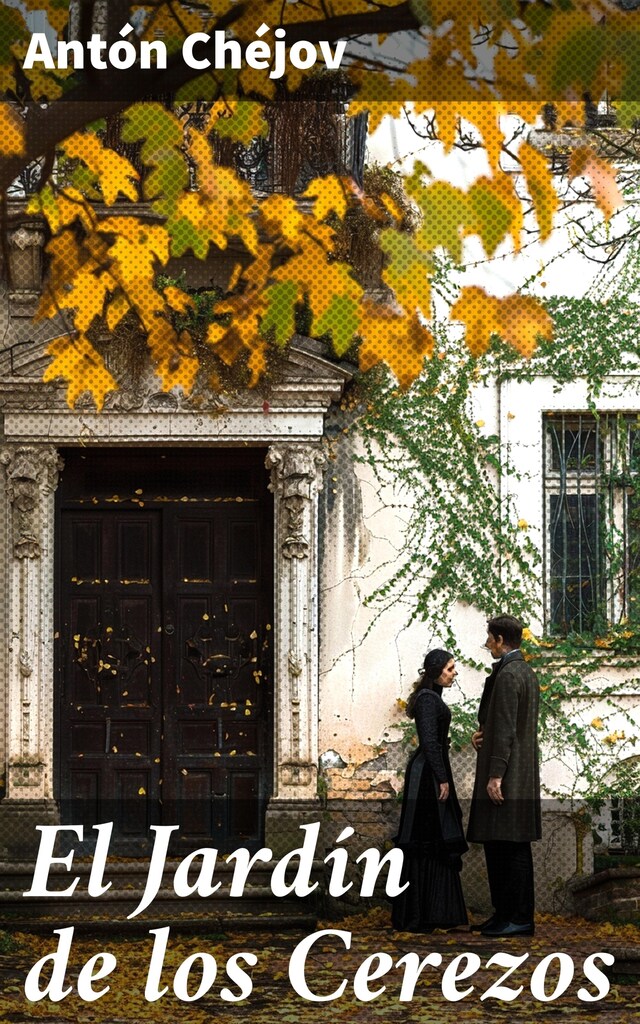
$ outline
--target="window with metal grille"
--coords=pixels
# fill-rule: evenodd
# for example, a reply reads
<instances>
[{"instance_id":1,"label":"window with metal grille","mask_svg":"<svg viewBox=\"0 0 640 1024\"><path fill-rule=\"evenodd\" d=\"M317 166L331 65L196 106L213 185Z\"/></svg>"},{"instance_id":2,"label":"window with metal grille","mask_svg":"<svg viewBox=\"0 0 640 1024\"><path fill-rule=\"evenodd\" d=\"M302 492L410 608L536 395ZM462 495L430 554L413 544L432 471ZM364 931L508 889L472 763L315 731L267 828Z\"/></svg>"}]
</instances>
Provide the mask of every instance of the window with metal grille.
<instances>
[{"instance_id":1,"label":"window with metal grille","mask_svg":"<svg viewBox=\"0 0 640 1024\"><path fill-rule=\"evenodd\" d=\"M544 440L546 625L549 632L557 634L598 631L626 616L632 619L640 619L640 419L639 415L550 413L544 416Z\"/></svg>"},{"instance_id":2,"label":"window with metal grille","mask_svg":"<svg viewBox=\"0 0 640 1024\"><path fill-rule=\"evenodd\" d=\"M609 846L610 850L632 855L640 855L640 797L613 797L611 801L611 837Z\"/></svg>"}]
</instances>

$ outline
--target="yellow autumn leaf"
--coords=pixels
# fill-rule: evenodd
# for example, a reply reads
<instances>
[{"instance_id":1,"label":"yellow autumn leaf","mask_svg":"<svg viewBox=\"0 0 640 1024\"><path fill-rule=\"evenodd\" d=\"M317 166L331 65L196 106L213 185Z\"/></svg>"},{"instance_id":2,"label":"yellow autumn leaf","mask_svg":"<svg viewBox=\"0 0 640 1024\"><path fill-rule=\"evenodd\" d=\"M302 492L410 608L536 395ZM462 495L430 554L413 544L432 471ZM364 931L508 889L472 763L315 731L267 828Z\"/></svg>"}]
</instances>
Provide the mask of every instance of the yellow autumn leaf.
<instances>
[{"instance_id":1,"label":"yellow autumn leaf","mask_svg":"<svg viewBox=\"0 0 640 1024\"><path fill-rule=\"evenodd\" d=\"M505 140L500 124L501 104L487 102L487 97L480 101L464 102L458 105L458 112L460 117L475 127L481 136L489 165L493 173L500 173L500 161L503 151Z\"/></svg>"},{"instance_id":2,"label":"yellow autumn leaf","mask_svg":"<svg viewBox=\"0 0 640 1024\"><path fill-rule=\"evenodd\" d=\"M244 63L238 74L238 83L245 95L255 94L267 99L273 99L277 88L276 81L265 75L264 69L252 68Z\"/></svg>"},{"instance_id":3,"label":"yellow autumn leaf","mask_svg":"<svg viewBox=\"0 0 640 1024\"><path fill-rule=\"evenodd\" d=\"M553 220L559 204L558 197L550 170L548 156L537 150L525 141L518 150L518 157L525 180L528 193L532 200L542 240L546 240L551 233L553 226Z\"/></svg>"},{"instance_id":4,"label":"yellow autumn leaf","mask_svg":"<svg viewBox=\"0 0 640 1024\"><path fill-rule=\"evenodd\" d=\"M178 312L183 313L189 309L193 308L194 302L192 297L181 289L173 285L166 285L163 290L165 298L170 308Z\"/></svg>"},{"instance_id":5,"label":"yellow autumn leaf","mask_svg":"<svg viewBox=\"0 0 640 1024\"><path fill-rule=\"evenodd\" d=\"M111 148L105 147L96 135L84 132L79 132L65 140L63 146L65 154L71 159L80 159L96 177L106 204L113 205L121 193L134 202L137 198L137 189L134 183L139 177L138 172L129 161Z\"/></svg>"},{"instance_id":6,"label":"yellow autumn leaf","mask_svg":"<svg viewBox=\"0 0 640 1024\"><path fill-rule=\"evenodd\" d=\"M155 370L161 381L163 390L168 391L175 387L180 387L186 395L191 393L200 365L190 340L184 333L179 338L169 323L161 317L156 317L148 323L147 342L154 364Z\"/></svg>"},{"instance_id":7,"label":"yellow autumn leaf","mask_svg":"<svg viewBox=\"0 0 640 1024\"><path fill-rule=\"evenodd\" d=\"M329 176L312 180L303 194L306 198L316 198L313 208L314 216L319 221L323 221L331 212L336 213L340 220L344 218L347 208L347 183L334 175Z\"/></svg>"},{"instance_id":8,"label":"yellow autumn leaf","mask_svg":"<svg viewBox=\"0 0 640 1024\"><path fill-rule=\"evenodd\" d=\"M106 297L111 283L106 273L96 273L96 268L92 261L80 268L73 278L69 278L69 289L67 305L75 307L74 324L81 333L88 330L96 317L102 314Z\"/></svg>"},{"instance_id":9,"label":"yellow autumn leaf","mask_svg":"<svg viewBox=\"0 0 640 1024\"><path fill-rule=\"evenodd\" d=\"M106 320L109 331L113 331L117 325L131 308L127 299L123 294L119 294L110 301L106 311Z\"/></svg>"},{"instance_id":10,"label":"yellow autumn leaf","mask_svg":"<svg viewBox=\"0 0 640 1024\"><path fill-rule=\"evenodd\" d=\"M282 238L286 243L295 244L300 243L300 236L304 223L304 218L295 200L291 197L275 193L261 201L259 212L260 219L271 235Z\"/></svg>"},{"instance_id":11,"label":"yellow autumn leaf","mask_svg":"<svg viewBox=\"0 0 640 1024\"><path fill-rule=\"evenodd\" d=\"M117 383L107 369L101 356L84 336L73 337L63 336L51 342L46 353L52 357L52 361L44 372L43 379L46 383L61 378L67 382L67 402L72 408L81 394L88 391L92 396L98 409L102 409L106 395L117 388Z\"/></svg>"},{"instance_id":12,"label":"yellow autumn leaf","mask_svg":"<svg viewBox=\"0 0 640 1024\"><path fill-rule=\"evenodd\" d=\"M315 318L320 319L331 304L335 295L340 295L346 298L360 299L362 291L353 278L345 264L331 261L328 251L310 241L307 236L299 251L281 266L276 268L273 273L273 280L281 282L293 282L297 285L300 298L306 295Z\"/></svg>"}]
</instances>

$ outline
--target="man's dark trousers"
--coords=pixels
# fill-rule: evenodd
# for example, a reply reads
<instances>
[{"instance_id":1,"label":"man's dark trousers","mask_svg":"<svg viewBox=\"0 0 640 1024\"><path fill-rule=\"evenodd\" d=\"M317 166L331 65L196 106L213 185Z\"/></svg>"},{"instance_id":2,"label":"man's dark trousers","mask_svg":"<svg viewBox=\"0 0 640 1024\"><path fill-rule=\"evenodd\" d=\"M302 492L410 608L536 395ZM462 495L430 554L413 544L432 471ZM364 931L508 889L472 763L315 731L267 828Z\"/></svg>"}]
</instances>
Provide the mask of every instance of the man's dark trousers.
<instances>
[{"instance_id":1,"label":"man's dark trousers","mask_svg":"<svg viewBox=\"0 0 640 1024\"><path fill-rule=\"evenodd\" d=\"M531 842L497 841L484 842L484 847L488 878L492 901L497 921L518 924L532 924L534 919L534 880Z\"/></svg>"}]
</instances>

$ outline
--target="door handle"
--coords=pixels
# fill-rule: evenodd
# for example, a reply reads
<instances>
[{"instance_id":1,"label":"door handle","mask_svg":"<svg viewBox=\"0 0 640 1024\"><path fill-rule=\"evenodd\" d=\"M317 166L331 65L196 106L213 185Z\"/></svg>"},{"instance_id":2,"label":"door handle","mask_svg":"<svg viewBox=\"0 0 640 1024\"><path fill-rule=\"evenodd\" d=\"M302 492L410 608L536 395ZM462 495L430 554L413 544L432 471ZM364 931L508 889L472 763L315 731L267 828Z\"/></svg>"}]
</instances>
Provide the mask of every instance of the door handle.
<instances>
[{"instance_id":1,"label":"door handle","mask_svg":"<svg viewBox=\"0 0 640 1024\"><path fill-rule=\"evenodd\" d=\"M175 632L175 628L172 624L168 624L165 628L165 634L170 636L174 634Z\"/></svg>"}]
</instances>

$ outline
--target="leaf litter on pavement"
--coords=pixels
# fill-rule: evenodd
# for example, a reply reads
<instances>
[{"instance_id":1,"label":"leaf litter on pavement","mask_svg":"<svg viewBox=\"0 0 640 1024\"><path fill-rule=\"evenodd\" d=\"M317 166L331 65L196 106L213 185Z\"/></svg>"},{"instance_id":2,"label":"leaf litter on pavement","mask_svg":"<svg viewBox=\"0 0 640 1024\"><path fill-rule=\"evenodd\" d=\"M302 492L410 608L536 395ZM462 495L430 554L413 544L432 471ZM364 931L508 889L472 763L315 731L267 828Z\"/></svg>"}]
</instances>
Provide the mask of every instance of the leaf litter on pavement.
<instances>
[{"instance_id":1,"label":"leaf litter on pavement","mask_svg":"<svg viewBox=\"0 0 640 1024\"><path fill-rule=\"evenodd\" d=\"M58 934L38 936L23 933L13 936L16 951L0 957L0 1021L4 1024L155 1024L211 1024L221 1018L255 1024L363 1024L413 1022L447 1024L476 1020L553 1021L561 1014L600 1024L626 1023L640 1016L640 994L637 977L618 980L614 973L610 989L601 1000L590 1002L578 998L579 989L593 994L597 987L583 972L584 959L595 953L610 952L620 961L639 960L640 928L633 925L618 925L542 915L536 920L536 937L494 941L465 930L418 935L393 931L387 908L379 908L337 921L319 922L313 936L322 931L348 933L349 939L327 933L311 944L304 964L304 981L316 1002L295 988L289 972L291 955L311 933L244 931L224 935L170 933L156 992L169 988L161 997L149 1002L144 993L155 935L97 934L75 934L64 984L73 990L57 1003L46 997L34 1003L26 998L24 987L29 969L41 958L57 950ZM118 963L110 976L93 983L97 992L109 984L109 992L94 1001L81 1000L76 989L79 972L88 959L103 951L112 953ZM443 957L439 965L428 964L418 977L408 999L400 1000L405 968L397 961L416 953L420 961L434 951ZM486 963L498 953L522 959L504 985L519 993L511 1000L482 996L505 975L505 965ZM235 1001L221 995L222 990L235 997L241 993L237 974L226 975L228 959L243 953L256 955L255 967L241 961L245 975L246 998ZM551 999L559 976L558 953L570 958L575 969L565 993ZM459 956L455 986L462 997L454 1000L443 995L443 972ZM533 970L549 957L542 998L533 995L530 986ZM215 958L215 979L194 999L202 982L203 956L213 979L211 958ZM183 991L190 999L178 998L173 989L179 968L192 958L182 969ZM360 999L354 992L354 980L359 969L360 975ZM474 953L481 966L472 971ZM47 985L45 971L39 985Z\"/></svg>"}]
</instances>

